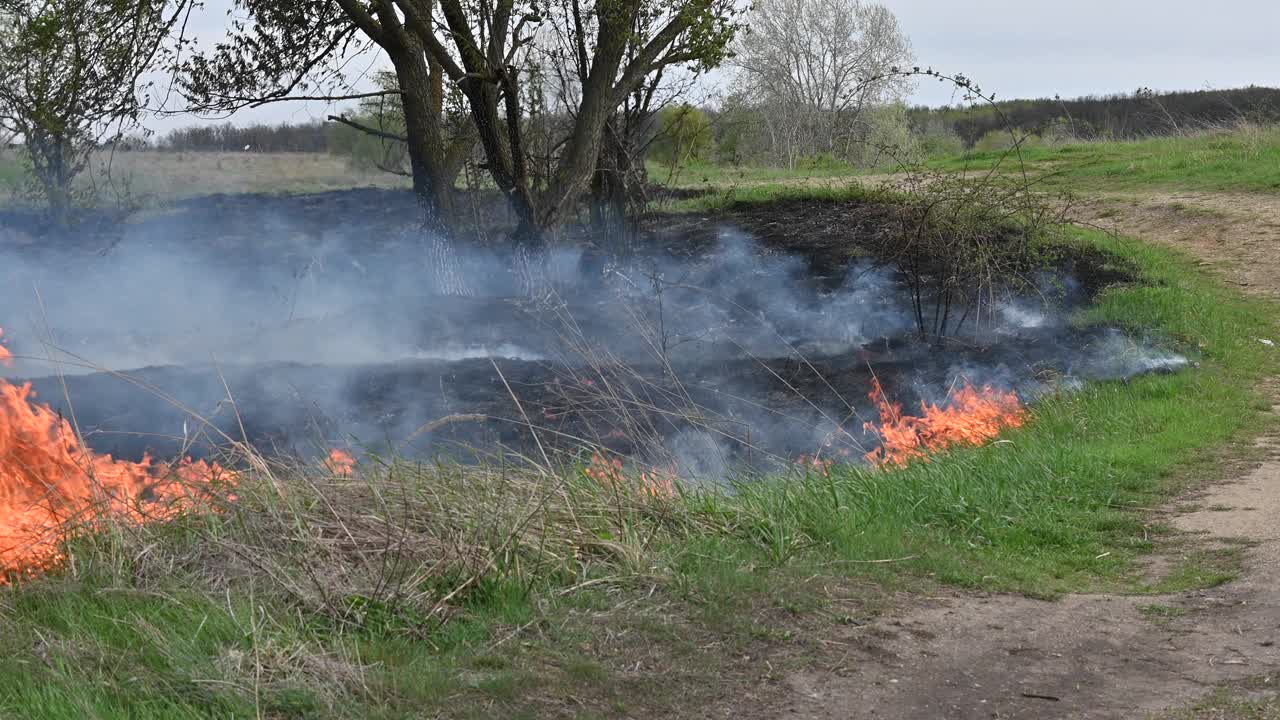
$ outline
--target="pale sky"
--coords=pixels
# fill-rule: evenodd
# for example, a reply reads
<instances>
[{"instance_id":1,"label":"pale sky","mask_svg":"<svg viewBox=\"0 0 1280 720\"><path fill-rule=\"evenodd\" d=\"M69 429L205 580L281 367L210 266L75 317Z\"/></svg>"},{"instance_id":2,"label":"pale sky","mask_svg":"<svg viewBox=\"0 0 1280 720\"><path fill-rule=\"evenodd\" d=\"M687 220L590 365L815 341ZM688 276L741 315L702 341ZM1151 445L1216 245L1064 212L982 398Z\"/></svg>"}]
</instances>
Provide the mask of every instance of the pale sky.
<instances>
[{"instance_id":1,"label":"pale sky","mask_svg":"<svg viewBox=\"0 0 1280 720\"><path fill-rule=\"evenodd\" d=\"M920 65L970 76L987 92L995 92L999 98L1045 97L1130 92L1144 85L1161 91L1236 87L1250 84L1280 86L1280 0L965 0L882 0L898 17L901 27L911 40ZM335 109L327 103L279 103L235 114L230 122L300 122L322 119ZM231 0L206 0L205 8L193 25L199 37L209 45L221 38ZM910 102L939 106L953 101L952 89L935 82L922 82ZM187 115L152 119L147 125L159 131L201 122ZM381 59L371 58L350 64L357 73L366 71Z\"/></svg>"}]
</instances>

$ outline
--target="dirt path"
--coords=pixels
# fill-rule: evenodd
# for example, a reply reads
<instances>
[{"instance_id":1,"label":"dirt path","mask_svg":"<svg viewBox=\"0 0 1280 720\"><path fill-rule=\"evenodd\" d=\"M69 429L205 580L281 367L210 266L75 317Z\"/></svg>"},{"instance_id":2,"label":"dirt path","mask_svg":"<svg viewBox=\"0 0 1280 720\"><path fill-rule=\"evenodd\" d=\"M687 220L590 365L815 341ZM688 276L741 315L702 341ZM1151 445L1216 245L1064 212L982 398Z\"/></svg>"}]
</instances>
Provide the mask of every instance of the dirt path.
<instances>
[{"instance_id":1,"label":"dirt path","mask_svg":"<svg viewBox=\"0 0 1280 720\"><path fill-rule=\"evenodd\" d=\"M1280 671L1280 436L1260 439L1264 459L1232 481L1216 484L1177 505L1194 511L1172 512L1163 519L1186 533L1200 552L1244 553L1244 570L1239 579L1213 589L1162 596L1072 596L1052 602L1005 595L979 596L958 592L941 597L908 600L901 611L828 640L848 647L842 662L827 670L807 670L789 676L790 697L774 716L781 718L1143 718L1185 705L1221 685ZM1089 220L1143 239L1182 247L1249 292L1280 298L1280 196L1174 193L1105 197L1083 210Z\"/></svg>"}]
</instances>

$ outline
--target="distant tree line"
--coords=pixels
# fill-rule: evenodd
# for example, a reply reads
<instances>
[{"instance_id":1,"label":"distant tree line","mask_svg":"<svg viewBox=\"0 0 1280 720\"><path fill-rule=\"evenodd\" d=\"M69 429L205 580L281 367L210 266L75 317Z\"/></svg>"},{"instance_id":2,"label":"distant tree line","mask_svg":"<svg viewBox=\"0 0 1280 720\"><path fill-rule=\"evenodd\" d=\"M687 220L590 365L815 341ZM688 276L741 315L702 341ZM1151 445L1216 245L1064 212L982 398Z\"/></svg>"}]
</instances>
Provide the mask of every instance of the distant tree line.
<instances>
[{"instance_id":1,"label":"distant tree line","mask_svg":"<svg viewBox=\"0 0 1280 720\"><path fill-rule=\"evenodd\" d=\"M1145 87L1132 93L1071 99L1049 98L1000 101L996 106L927 108L918 106L907 111L907 120L913 134L921 136L939 132L953 132L966 148L972 148L994 133L1006 133L1006 123L1023 132L1041 136L1049 134L1083 140L1108 139L1129 139L1194 131L1245 121L1268 123L1280 122L1280 88L1250 86L1245 88L1157 93Z\"/></svg>"},{"instance_id":2,"label":"distant tree line","mask_svg":"<svg viewBox=\"0 0 1280 720\"><path fill-rule=\"evenodd\" d=\"M325 123L317 121L299 124L258 124L238 126L229 123L218 125L186 127L174 130L156 140L152 145L156 150L183 152L206 151L237 151L248 150L267 153L302 152L320 153L331 151L333 142L333 128Z\"/></svg>"},{"instance_id":3,"label":"distant tree line","mask_svg":"<svg viewBox=\"0 0 1280 720\"><path fill-rule=\"evenodd\" d=\"M925 154L971 149L986 142L1008 143L1007 128L994 107L908 107L899 101L837 111L824 122L842 130L796 148L773 132L779 117L770 115L771 106L732 95L718 107L668 104L636 128L634 142L649 160L664 165L750 165L812 167L832 164L869 165L883 159L876 149L913 147ZM1280 122L1280 88L1250 87L1229 90L1156 93L1146 90L1128 94L1070 99L1001 100L997 106L1013 127L1026 134L1083 140L1128 139L1193 131L1246 121L1261 123ZM394 137L378 137L341 122L313 122L297 124L213 125L178 129L143 144L151 150L184 152L203 151L300 152L327 153L347 157L361 167L405 174L409 173L406 144ZM380 100L363 102L346 120L394 136L404 135L404 121L397 104L387 104Z\"/></svg>"}]
</instances>

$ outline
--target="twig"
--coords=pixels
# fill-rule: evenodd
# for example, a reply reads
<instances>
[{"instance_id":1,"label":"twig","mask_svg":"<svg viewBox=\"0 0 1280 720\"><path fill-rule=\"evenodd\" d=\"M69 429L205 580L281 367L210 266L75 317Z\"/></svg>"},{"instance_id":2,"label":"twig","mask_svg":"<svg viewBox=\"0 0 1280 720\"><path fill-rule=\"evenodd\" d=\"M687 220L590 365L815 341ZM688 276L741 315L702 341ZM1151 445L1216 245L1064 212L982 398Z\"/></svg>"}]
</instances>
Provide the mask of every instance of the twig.
<instances>
[{"instance_id":1,"label":"twig","mask_svg":"<svg viewBox=\"0 0 1280 720\"><path fill-rule=\"evenodd\" d=\"M546 451L541 442L537 432L534 426L531 422L522 404L512 389L497 363L491 356L490 359L491 363L523 418L545 462L545 470L548 475L552 472L552 464Z\"/></svg>"}]
</instances>

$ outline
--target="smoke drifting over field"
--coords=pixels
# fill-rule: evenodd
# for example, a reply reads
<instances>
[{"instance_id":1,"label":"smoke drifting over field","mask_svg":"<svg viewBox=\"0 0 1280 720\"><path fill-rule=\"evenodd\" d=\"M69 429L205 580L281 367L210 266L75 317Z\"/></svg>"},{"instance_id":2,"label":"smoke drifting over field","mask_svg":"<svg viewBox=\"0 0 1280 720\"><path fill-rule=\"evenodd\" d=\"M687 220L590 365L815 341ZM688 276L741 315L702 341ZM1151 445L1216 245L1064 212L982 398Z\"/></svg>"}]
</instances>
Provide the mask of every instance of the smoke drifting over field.
<instances>
[{"instance_id":1,"label":"smoke drifting over field","mask_svg":"<svg viewBox=\"0 0 1280 720\"><path fill-rule=\"evenodd\" d=\"M361 225L357 197L342 193L325 202L263 198L245 208L194 204L171 216L46 244L0 245L0 325L17 360L6 376L31 379L42 400L75 417L95 448L128 456L177 451L199 433L189 409L237 439L241 428L263 449L312 454L338 444L423 455L530 447L532 424L546 444L567 450L582 441L675 466L686 476L714 477L744 463L773 462L819 452L855 459L879 442L861 427L877 413L867 396L873 374L896 401L943 403L961 382L1015 391L1024 401L1093 378L1116 378L1183 366L1184 357L1111 328L1074 329L1068 317L1089 301L1089 291L1075 277L1049 269L1032 292L1002 299L943 347L914 341L911 301L896 270L861 258L835 263L770 250L730 222L697 237L659 232L630 261L612 265L581 249L557 250L548 261L543 292L523 294L506 251L471 247L455 250L455 264L442 267L435 241L403 227ZM482 415L415 434L424 423L458 413ZM125 373L131 380L94 371L102 368Z\"/></svg>"}]
</instances>

